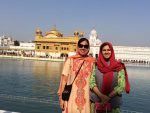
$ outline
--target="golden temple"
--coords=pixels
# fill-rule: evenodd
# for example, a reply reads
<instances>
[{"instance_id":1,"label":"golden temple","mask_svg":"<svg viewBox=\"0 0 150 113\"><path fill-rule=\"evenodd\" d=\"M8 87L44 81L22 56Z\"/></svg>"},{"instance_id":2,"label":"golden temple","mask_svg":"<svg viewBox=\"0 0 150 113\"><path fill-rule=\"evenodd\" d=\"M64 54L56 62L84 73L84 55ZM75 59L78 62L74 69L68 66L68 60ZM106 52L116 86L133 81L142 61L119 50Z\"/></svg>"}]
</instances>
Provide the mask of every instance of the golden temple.
<instances>
[{"instance_id":1,"label":"golden temple","mask_svg":"<svg viewBox=\"0 0 150 113\"><path fill-rule=\"evenodd\" d=\"M77 43L79 39L79 37L82 37L83 36L83 32L79 33L80 32L74 32L74 35L72 36L63 36L63 34L59 32L56 28L57 27L53 27L50 31L46 32L44 36L43 37L42 31L38 28L36 29L35 36L35 52L41 52L46 54L47 55L52 56L50 55L54 53L57 54L61 55L57 57L68 57L68 54L71 52L75 52L76 50Z\"/></svg>"}]
</instances>

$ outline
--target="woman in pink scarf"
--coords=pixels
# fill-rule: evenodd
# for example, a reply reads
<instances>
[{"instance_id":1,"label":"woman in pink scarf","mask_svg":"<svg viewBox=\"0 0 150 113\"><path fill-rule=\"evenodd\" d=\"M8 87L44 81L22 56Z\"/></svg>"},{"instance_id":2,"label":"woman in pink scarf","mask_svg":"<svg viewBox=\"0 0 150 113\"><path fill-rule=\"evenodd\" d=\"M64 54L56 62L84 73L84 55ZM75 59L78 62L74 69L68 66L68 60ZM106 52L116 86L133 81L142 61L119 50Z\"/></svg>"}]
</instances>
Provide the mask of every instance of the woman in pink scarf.
<instances>
[{"instance_id":1,"label":"woman in pink scarf","mask_svg":"<svg viewBox=\"0 0 150 113\"><path fill-rule=\"evenodd\" d=\"M89 51L89 41L85 38L81 38L78 42L77 48L77 52L75 56L72 56L67 59L64 65L64 67L62 73L59 90L58 89L58 93L60 104L60 108L62 109L62 113L90 113L90 107L89 90L89 79L92 72L92 69L94 65L95 61L95 59L87 55ZM64 101L62 98L62 93L64 89L66 83L69 84L71 84L73 82L71 93L68 101ZM80 70L78 74L77 73L78 71L80 67ZM77 77L75 79L76 73L77 75ZM82 62L84 61L84 63ZM83 66L82 64L83 63Z\"/></svg>"},{"instance_id":2,"label":"woman in pink scarf","mask_svg":"<svg viewBox=\"0 0 150 113\"><path fill-rule=\"evenodd\" d=\"M106 102L110 102L112 107L112 111L109 113L121 113L120 106L122 102L121 101L122 93L125 89L128 94L130 90L130 85L128 81L128 76L124 64L116 60L115 57L114 51L112 46L109 42L105 42L101 45L100 50L99 56L98 58L97 65L95 68L95 70L90 79L90 87L92 91L91 92L90 97L92 102L100 102L104 103Z\"/></svg>"}]
</instances>

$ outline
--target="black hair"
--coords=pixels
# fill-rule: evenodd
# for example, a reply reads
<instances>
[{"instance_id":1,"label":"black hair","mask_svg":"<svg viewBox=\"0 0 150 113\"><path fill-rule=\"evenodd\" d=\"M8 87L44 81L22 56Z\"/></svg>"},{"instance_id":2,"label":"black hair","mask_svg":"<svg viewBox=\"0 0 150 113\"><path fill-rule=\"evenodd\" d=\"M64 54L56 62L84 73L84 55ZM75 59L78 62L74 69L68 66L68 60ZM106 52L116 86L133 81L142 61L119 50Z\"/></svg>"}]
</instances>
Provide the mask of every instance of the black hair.
<instances>
[{"instance_id":1,"label":"black hair","mask_svg":"<svg viewBox=\"0 0 150 113\"><path fill-rule=\"evenodd\" d=\"M80 43L84 41L86 41L88 44L89 46L89 40L86 38L80 38L77 45L79 46Z\"/></svg>"},{"instance_id":2,"label":"black hair","mask_svg":"<svg viewBox=\"0 0 150 113\"><path fill-rule=\"evenodd\" d=\"M107 43L103 43L100 47L100 52L102 52L103 47L109 44Z\"/></svg>"},{"instance_id":3,"label":"black hair","mask_svg":"<svg viewBox=\"0 0 150 113\"><path fill-rule=\"evenodd\" d=\"M111 43L107 42L103 42L105 43L101 44L100 48L100 52L102 52L103 47L107 45L108 45L111 50L112 51L113 51L113 47Z\"/></svg>"}]
</instances>

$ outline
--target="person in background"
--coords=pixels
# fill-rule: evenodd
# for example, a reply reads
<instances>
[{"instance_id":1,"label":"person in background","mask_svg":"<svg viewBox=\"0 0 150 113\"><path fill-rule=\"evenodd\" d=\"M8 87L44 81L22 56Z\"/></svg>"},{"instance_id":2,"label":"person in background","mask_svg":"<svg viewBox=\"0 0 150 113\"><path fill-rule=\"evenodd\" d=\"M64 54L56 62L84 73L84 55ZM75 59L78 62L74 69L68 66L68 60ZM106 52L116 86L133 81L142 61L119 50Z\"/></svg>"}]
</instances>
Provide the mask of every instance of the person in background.
<instances>
[{"instance_id":1,"label":"person in background","mask_svg":"<svg viewBox=\"0 0 150 113\"><path fill-rule=\"evenodd\" d=\"M90 113L90 100L89 95L90 91L89 82L90 76L92 72L93 67L95 63L95 58L88 56L89 48L89 42L86 38L82 38L78 40L76 55L70 57L65 61L61 77L60 85L57 93L59 97L60 107L62 109L62 113ZM66 83L69 84L71 84L73 82L72 89L69 100L67 101L62 100L62 93L64 89ZM79 74L78 72L77 77L75 77L77 72L79 69L80 67L80 69ZM84 65L81 66L81 64L82 64ZM84 64L83 62L84 60ZM72 81L74 80L74 82Z\"/></svg>"},{"instance_id":2,"label":"person in background","mask_svg":"<svg viewBox=\"0 0 150 113\"><path fill-rule=\"evenodd\" d=\"M103 42L105 43L102 43L97 61L97 63L95 67L95 69L93 69L93 74L91 75L90 82L90 88L91 90L90 95L90 99L92 103L91 106L91 113L96 111L94 108L93 103L98 102L103 102L101 103L110 102L112 107L112 111L108 113L121 113L120 105L122 104L122 93L126 90L127 93L129 93L130 89L130 84L129 84L127 72L124 64L116 60L112 44L108 42ZM98 111L96 112L98 113Z\"/></svg>"}]
</instances>

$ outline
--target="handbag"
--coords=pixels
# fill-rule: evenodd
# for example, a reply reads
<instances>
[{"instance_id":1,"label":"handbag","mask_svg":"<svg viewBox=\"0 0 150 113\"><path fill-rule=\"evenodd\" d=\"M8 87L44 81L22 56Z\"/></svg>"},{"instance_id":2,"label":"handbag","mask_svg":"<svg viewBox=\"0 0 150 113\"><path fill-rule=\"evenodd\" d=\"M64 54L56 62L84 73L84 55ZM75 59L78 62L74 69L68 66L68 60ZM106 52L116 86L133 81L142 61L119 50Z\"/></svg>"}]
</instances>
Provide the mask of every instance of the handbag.
<instances>
[{"instance_id":1,"label":"handbag","mask_svg":"<svg viewBox=\"0 0 150 113\"><path fill-rule=\"evenodd\" d=\"M66 84L63 92L62 93L62 98L64 101L68 101L69 99L72 87L72 84L68 85Z\"/></svg>"},{"instance_id":2,"label":"handbag","mask_svg":"<svg viewBox=\"0 0 150 113\"><path fill-rule=\"evenodd\" d=\"M107 102L105 103L95 102L95 109L96 111L105 112L107 113L107 111L112 111L112 108L111 103Z\"/></svg>"},{"instance_id":3,"label":"handbag","mask_svg":"<svg viewBox=\"0 0 150 113\"><path fill-rule=\"evenodd\" d=\"M68 85L67 86L67 82L62 93L62 98L64 101L68 101L69 99L72 88L72 85L74 81L75 81L75 79L77 76L84 62L84 60L80 67L77 73L76 74L76 75L72 83L72 84Z\"/></svg>"}]
</instances>

